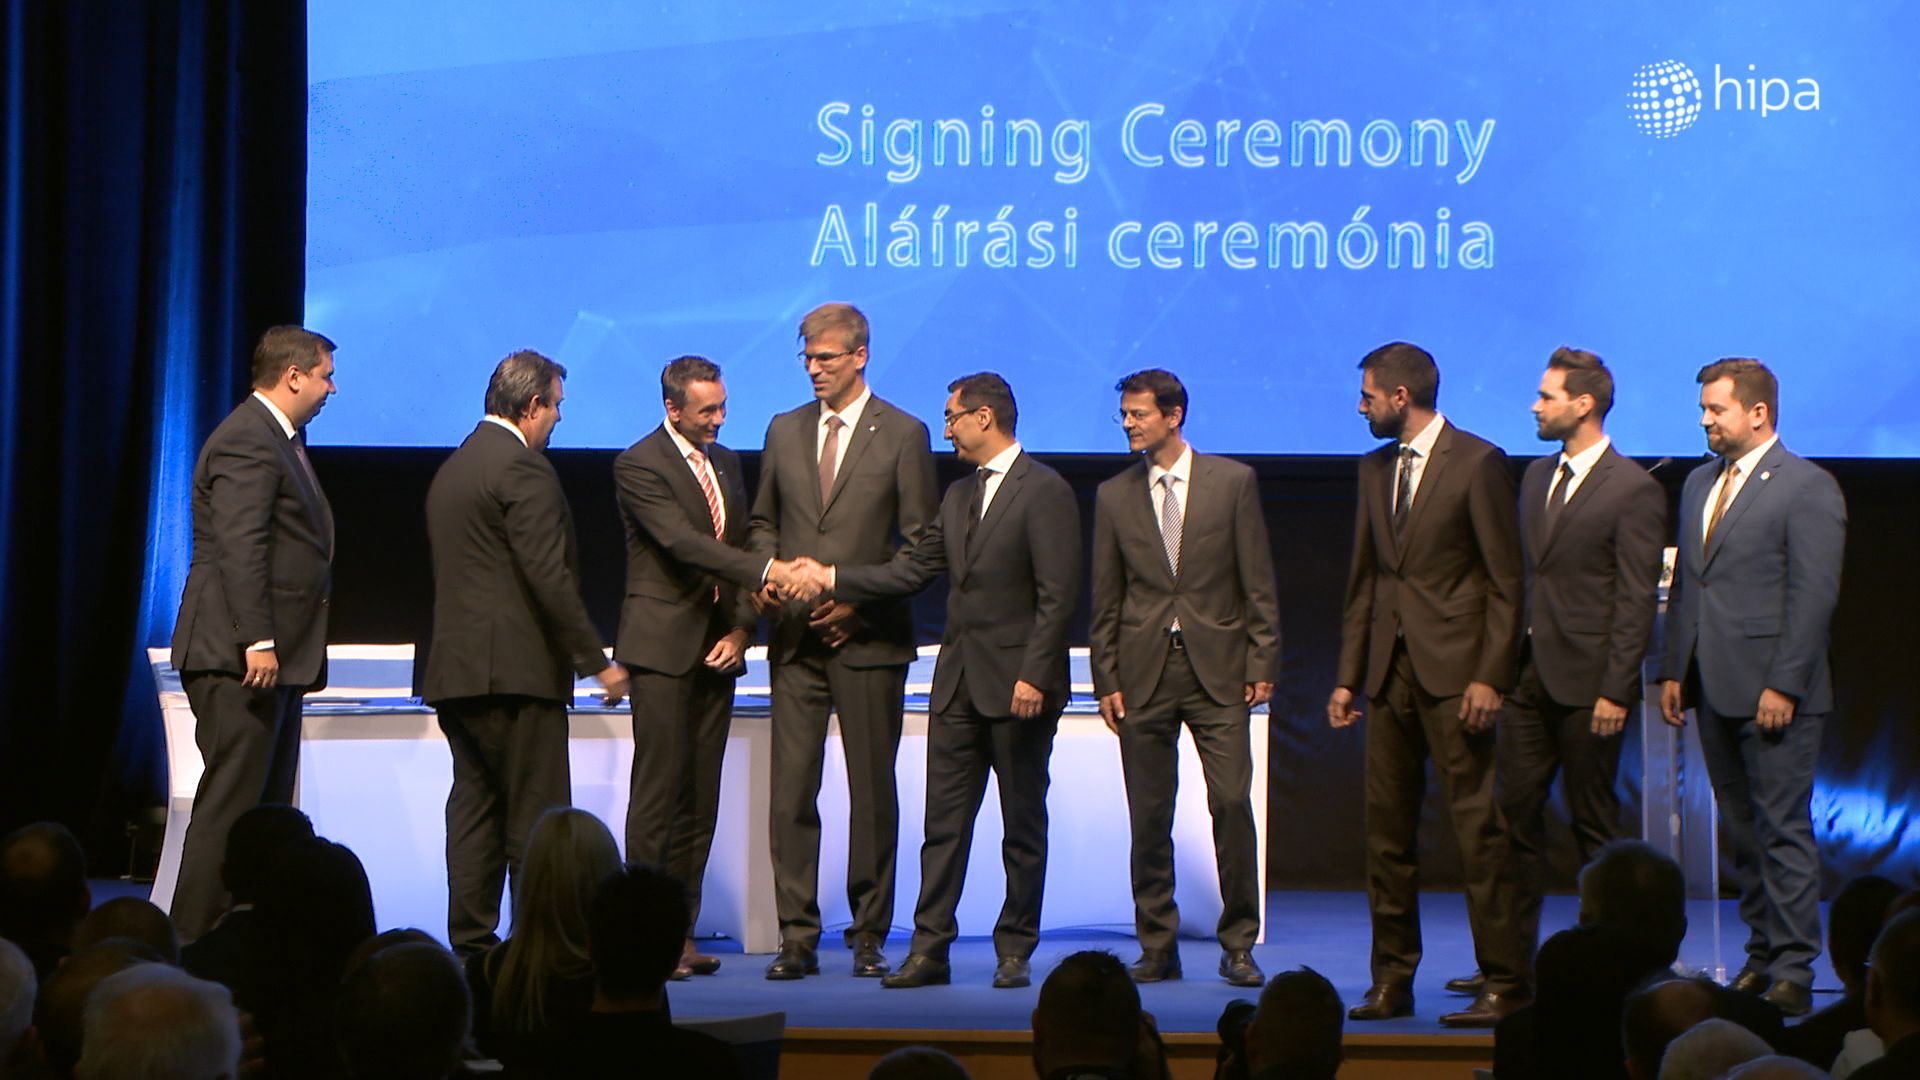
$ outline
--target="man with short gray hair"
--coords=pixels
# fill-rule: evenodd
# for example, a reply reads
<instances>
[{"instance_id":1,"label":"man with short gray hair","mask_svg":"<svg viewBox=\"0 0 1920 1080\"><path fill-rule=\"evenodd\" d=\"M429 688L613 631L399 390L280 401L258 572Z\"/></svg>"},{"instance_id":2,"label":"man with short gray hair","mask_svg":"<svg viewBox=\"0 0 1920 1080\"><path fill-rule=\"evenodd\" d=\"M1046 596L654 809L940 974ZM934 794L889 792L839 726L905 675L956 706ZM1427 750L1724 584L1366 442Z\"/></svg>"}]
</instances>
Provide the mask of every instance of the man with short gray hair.
<instances>
[{"instance_id":1,"label":"man with short gray hair","mask_svg":"<svg viewBox=\"0 0 1920 1080\"><path fill-rule=\"evenodd\" d=\"M1716 1080L1742 1064L1771 1054L1771 1048L1759 1036L1730 1020L1711 1018L1700 1022L1677 1037L1667 1048L1660 1065L1659 1080Z\"/></svg>"},{"instance_id":2,"label":"man with short gray hair","mask_svg":"<svg viewBox=\"0 0 1920 1080\"><path fill-rule=\"evenodd\" d=\"M238 1074L242 1045L238 1016L227 988L162 964L139 964L107 978L96 987L87 1004L81 1056L75 1072L76 1080L230 1080Z\"/></svg>"},{"instance_id":3,"label":"man with short gray hair","mask_svg":"<svg viewBox=\"0 0 1920 1080\"><path fill-rule=\"evenodd\" d=\"M609 706L619 703L629 689L627 671L604 657L601 638L581 599L577 545L566 495L544 451L560 415L565 367L536 352L522 349L499 362L487 388L484 419L439 469L428 491L426 513L435 584L434 624L424 682L424 700L436 708L453 757L453 781L446 808L450 942L457 953L479 951L496 944L502 888L510 872L516 885L525 841L542 812L571 803L567 718L575 674L595 677Z\"/></svg>"}]
</instances>

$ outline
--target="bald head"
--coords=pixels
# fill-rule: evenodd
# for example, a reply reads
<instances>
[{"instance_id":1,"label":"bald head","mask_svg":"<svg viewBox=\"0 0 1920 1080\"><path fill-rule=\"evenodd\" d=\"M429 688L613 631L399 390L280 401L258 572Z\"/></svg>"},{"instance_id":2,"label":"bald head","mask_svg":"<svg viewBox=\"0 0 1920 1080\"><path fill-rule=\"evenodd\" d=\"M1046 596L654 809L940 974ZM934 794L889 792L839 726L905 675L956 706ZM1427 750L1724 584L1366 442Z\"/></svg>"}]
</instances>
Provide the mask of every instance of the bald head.
<instances>
[{"instance_id":1,"label":"bald head","mask_svg":"<svg viewBox=\"0 0 1920 1080\"><path fill-rule=\"evenodd\" d=\"M179 961L179 942L176 930L167 913L146 899L133 897L119 897L102 903L83 918L73 934L72 949L79 951L113 938L132 939L151 948L163 962L177 965Z\"/></svg>"}]
</instances>

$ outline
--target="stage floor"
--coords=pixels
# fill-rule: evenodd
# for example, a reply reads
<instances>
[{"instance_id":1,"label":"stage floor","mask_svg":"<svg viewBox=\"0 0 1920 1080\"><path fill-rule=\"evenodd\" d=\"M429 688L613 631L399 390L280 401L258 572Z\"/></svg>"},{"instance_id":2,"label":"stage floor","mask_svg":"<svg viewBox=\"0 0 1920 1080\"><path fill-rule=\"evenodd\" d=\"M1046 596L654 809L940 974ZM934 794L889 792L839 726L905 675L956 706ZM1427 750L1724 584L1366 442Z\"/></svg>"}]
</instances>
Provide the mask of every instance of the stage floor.
<instances>
[{"instance_id":1,"label":"stage floor","mask_svg":"<svg viewBox=\"0 0 1920 1080\"><path fill-rule=\"evenodd\" d=\"M1129 930L1120 926L1046 932L1033 958L1034 984L1023 990L994 990L989 983L996 959L989 936L963 936L952 949L953 985L888 991L872 979L855 979L836 927L822 937L821 975L791 982L769 982L762 977L769 955L744 953L726 938L702 943L702 948L723 959L719 973L670 985L670 1000L677 1017L709 1017L785 1011L788 1028L969 1031L1026 1031L1041 979L1057 960L1080 949L1107 949L1129 963L1139 952ZM1268 941L1253 951L1268 975L1305 964L1327 976L1350 1003L1367 989L1370 930L1364 893L1337 891L1268 893ZM1453 1035L1435 1019L1465 999L1445 992L1442 983L1475 968L1462 895L1455 891L1422 894L1425 957L1415 983L1416 1015L1401 1020L1348 1025L1348 1035ZM1235 998L1254 998L1258 991L1229 986L1215 974L1221 952L1211 939L1181 938L1184 979L1141 987L1143 1001L1166 1033L1211 1033L1224 1006ZM1690 931L1682 957L1699 963L1711 957L1717 908L1720 957L1737 971L1746 934L1732 900L1690 904ZM1573 896L1548 896L1543 919L1542 938L1574 924L1578 904ZM1838 986L1823 958L1816 964L1816 1008L1837 1000ZM145 895L145 888L116 881L95 881L95 901L118 895ZM898 928L886 945L888 958L897 965L906 958L910 933Z\"/></svg>"}]
</instances>

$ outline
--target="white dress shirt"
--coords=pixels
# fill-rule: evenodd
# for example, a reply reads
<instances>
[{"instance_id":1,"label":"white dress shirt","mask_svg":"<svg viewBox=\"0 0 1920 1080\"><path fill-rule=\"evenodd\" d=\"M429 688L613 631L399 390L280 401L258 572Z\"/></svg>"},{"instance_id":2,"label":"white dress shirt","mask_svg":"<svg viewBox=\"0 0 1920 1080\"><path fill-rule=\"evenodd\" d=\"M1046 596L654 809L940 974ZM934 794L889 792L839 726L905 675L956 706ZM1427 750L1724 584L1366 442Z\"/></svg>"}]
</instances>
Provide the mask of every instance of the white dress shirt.
<instances>
[{"instance_id":1,"label":"white dress shirt","mask_svg":"<svg viewBox=\"0 0 1920 1080\"><path fill-rule=\"evenodd\" d=\"M985 471L981 515L984 517L1006 475L1021 452L1020 444L1015 442L981 467Z\"/></svg>"},{"instance_id":2,"label":"white dress shirt","mask_svg":"<svg viewBox=\"0 0 1920 1080\"><path fill-rule=\"evenodd\" d=\"M513 434L523 446L529 446L525 433L512 421L504 417L494 414L487 414L484 418L484 422L489 422L504 428Z\"/></svg>"}]
</instances>

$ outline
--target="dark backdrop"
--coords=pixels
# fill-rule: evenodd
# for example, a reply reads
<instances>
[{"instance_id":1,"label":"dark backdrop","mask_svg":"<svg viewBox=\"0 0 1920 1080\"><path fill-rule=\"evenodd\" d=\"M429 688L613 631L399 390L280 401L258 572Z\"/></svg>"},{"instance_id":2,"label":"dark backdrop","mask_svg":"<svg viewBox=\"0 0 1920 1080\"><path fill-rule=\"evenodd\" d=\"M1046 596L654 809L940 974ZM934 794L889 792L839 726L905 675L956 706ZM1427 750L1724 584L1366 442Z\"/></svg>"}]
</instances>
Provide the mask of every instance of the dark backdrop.
<instances>
[{"instance_id":1,"label":"dark backdrop","mask_svg":"<svg viewBox=\"0 0 1920 1080\"><path fill-rule=\"evenodd\" d=\"M246 351L264 326L300 320L303 281L306 69L304 4L228 0L76 0L0 4L0 829L48 817L80 830L98 867L124 859L122 824L162 800L164 760L144 648L166 642L188 559L187 483L198 442L244 392ZM1878 869L1911 876L1920 849L1907 844L1920 757L1914 730L1913 536L1920 534L1915 461L1832 461L1852 508L1845 586L1833 633L1839 709L1825 738L1817 819L1831 875ZM1319 711L1331 679L1352 515L1353 458L1256 458L1279 571L1286 667L1274 707L1269 831L1273 885L1354 887L1360 879L1359 733L1327 730ZM335 641L410 641L424 633L429 590L419 506L440 452L321 449L314 455L341 522ZM556 451L579 519L590 605L609 634L620 589L620 539L608 483L611 453ZM1087 521L1092 487L1123 464L1118 456L1048 457L1075 485ZM1430 883L1452 880L1451 841L1430 828ZM356 343L342 342L341 363L348 393L379 393L376 377L355 378ZM938 587L919 612L924 637L938 627ZM1629 747L1626 785L1636 788L1636 757ZM1681 480L1679 464L1662 471L1670 490Z\"/></svg>"}]
</instances>

